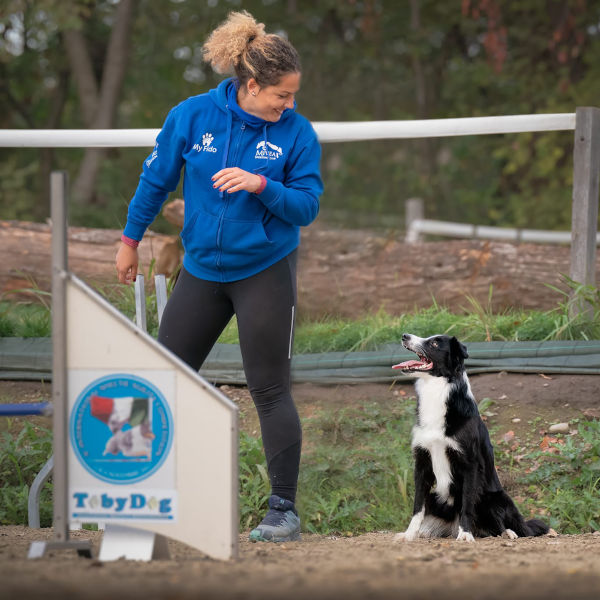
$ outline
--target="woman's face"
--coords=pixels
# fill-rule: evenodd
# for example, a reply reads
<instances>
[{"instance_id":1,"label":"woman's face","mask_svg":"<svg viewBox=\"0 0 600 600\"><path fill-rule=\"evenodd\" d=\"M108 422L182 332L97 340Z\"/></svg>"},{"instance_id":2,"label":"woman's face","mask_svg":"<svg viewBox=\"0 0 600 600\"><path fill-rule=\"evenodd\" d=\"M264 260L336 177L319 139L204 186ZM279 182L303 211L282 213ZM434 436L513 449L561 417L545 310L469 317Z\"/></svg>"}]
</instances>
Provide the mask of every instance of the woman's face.
<instances>
[{"instance_id":1,"label":"woman's face","mask_svg":"<svg viewBox=\"0 0 600 600\"><path fill-rule=\"evenodd\" d=\"M250 79L246 85L247 92L241 102L240 106L248 112L267 121L277 122L285 109L294 107L294 98L300 87L301 73L294 72L283 75L278 83L272 86L260 87L254 79Z\"/></svg>"}]
</instances>

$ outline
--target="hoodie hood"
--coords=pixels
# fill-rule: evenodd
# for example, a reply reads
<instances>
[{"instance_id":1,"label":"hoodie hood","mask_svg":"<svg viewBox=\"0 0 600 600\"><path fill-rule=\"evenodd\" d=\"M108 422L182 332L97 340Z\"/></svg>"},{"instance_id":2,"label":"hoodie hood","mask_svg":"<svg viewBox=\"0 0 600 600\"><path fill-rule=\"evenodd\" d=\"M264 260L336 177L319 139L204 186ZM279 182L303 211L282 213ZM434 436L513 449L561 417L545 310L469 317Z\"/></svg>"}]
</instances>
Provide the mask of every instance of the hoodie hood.
<instances>
[{"instance_id":1,"label":"hoodie hood","mask_svg":"<svg viewBox=\"0 0 600 600\"><path fill-rule=\"evenodd\" d=\"M218 107L225 112L231 112L248 125L252 127L262 127L275 124L277 122L268 121L244 111L239 105L237 101L237 91L239 87L239 82L237 78L227 78L220 83L217 87L209 91L209 96ZM294 101L294 109L285 109L277 123L287 119L297 106Z\"/></svg>"},{"instance_id":2,"label":"hoodie hood","mask_svg":"<svg viewBox=\"0 0 600 600\"><path fill-rule=\"evenodd\" d=\"M268 146L268 134L267 127L286 121L295 109L296 105L294 101L294 109L285 109L277 122L268 121L247 112L240 107L237 101L237 92L239 88L239 80L236 78L227 78L220 83L218 87L209 91L209 96L218 107L226 113L227 121L226 143L225 150L223 154L221 167L222 169L226 167L229 155L233 116L234 115L241 121L252 128L261 129L265 148ZM255 170L255 173L262 173L268 168L269 160L265 154L265 161L263 165ZM224 192L219 192L220 197L224 198Z\"/></svg>"}]
</instances>

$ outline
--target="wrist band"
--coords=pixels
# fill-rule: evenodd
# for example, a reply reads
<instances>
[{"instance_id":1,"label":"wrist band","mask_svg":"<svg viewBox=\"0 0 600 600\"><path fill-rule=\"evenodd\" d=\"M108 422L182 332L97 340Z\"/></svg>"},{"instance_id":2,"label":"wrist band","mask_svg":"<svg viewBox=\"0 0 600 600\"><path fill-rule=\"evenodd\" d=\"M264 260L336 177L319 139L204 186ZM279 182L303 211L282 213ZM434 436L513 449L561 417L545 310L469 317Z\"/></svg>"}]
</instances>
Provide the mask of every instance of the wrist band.
<instances>
[{"instance_id":1,"label":"wrist band","mask_svg":"<svg viewBox=\"0 0 600 600\"><path fill-rule=\"evenodd\" d=\"M121 237L121 241L125 244L133 248L137 248L139 244L139 241L133 239L128 237L123 234Z\"/></svg>"},{"instance_id":2,"label":"wrist band","mask_svg":"<svg viewBox=\"0 0 600 600\"><path fill-rule=\"evenodd\" d=\"M256 194L260 194L265 188L267 184L267 180L266 177L260 174L258 174L259 178L261 179L261 183L259 187L254 193Z\"/></svg>"}]
</instances>

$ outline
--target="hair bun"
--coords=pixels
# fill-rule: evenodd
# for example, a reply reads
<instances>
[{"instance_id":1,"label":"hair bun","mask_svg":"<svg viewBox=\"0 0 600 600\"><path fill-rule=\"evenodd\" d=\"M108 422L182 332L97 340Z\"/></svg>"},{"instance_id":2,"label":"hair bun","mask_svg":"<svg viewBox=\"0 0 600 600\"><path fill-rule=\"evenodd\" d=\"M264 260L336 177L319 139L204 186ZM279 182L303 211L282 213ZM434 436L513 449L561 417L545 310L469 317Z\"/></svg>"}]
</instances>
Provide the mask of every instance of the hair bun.
<instances>
[{"instance_id":1,"label":"hair bun","mask_svg":"<svg viewBox=\"0 0 600 600\"><path fill-rule=\"evenodd\" d=\"M265 35L265 24L257 22L251 14L243 10L236 12L231 12L225 21L212 32L203 47L203 57L218 73L226 73L232 71L235 65L239 63L242 55L250 43L260 36Z\"/></svg>"}]
</instances>

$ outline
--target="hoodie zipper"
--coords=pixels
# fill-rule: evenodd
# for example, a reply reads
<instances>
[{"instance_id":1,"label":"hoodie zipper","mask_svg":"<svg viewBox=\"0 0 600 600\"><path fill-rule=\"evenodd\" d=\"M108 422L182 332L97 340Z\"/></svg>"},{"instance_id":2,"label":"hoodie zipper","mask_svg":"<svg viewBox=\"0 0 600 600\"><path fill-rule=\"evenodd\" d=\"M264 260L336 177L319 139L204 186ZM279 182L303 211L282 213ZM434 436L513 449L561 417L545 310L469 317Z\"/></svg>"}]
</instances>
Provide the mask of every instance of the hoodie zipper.
<instances>
[{"instance_id":1,"label":"hoodie zipper","mask_svg":"<svg viewBox=\"0 0 600 600\"><path fill-rule=\"evenodd\" d=\"M216 264L218 269L222 272L222 238L224 217L230 201L229 194L226 190L223 195L225 196L222 208L219 217L219 223L217 231L217 248L218 252ZM242 139L246 127L246 123L242 122L236 144L234 148L235 155L230 164L236 164ZM228 150L232 150L230 146ZM228 161L228 157L226 157L226 161Z\"/></svg>"}]
</instances>

